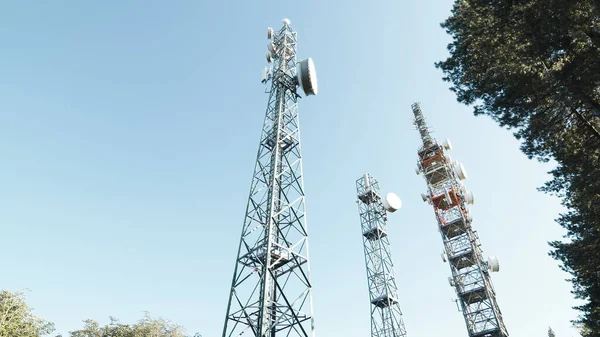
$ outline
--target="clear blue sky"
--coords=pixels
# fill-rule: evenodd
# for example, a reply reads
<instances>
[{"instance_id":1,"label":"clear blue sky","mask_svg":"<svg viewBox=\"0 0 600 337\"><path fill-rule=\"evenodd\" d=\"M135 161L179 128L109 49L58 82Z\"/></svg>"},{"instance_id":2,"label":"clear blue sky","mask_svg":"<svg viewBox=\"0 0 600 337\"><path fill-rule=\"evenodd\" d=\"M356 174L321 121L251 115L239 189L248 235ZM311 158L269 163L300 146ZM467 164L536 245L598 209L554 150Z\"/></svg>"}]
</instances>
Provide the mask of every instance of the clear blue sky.
<instances>
[{"instance_id":1,"label":"clear blue sky","mask_svg":"<svg viewBox=\"0 0 600 337\"><path fill-rule=\"evenodd\" d=\"M562 209L558 199L535 191L548 177L549 166L525 159L513 137L486 117L473 117L470 108L458 104L432 63L445 58L449 38L438 25L448 14L453 1L306 1L302 2L220 1L4 1L0 6L0 220L1 289L30 289L28 300L37 314L56 323L58 333L82 327L82 320L90 318L106 323L110 315L132 324L146 310L210 337L220 335L267 97L259 80L267 44L266 27L280 27L282 18L288 17L299 34L298 57L313 57L318 71L320 96L300 100L305 179L317 336L369 336L369 304L354 183L366 170L375 176L384 190L399 193L405 206L390 218L390 235L403 312L409 336L466 336L466 329L447 281L449 267L440 260L442 245L431 208L419 199L426 183L413 172L419 138L411 123L410 103L419 100L436 136L453 140L453 158L464 162L476 200L471 211L486 255L498 255L502 272L492 275L507 328L512 336L545 336L549 324L560 337L576 336L568 321L576 317L567 276L548 255L547 241L561 238L564 232L553 220Z\"/></svg>"}]
</instances>

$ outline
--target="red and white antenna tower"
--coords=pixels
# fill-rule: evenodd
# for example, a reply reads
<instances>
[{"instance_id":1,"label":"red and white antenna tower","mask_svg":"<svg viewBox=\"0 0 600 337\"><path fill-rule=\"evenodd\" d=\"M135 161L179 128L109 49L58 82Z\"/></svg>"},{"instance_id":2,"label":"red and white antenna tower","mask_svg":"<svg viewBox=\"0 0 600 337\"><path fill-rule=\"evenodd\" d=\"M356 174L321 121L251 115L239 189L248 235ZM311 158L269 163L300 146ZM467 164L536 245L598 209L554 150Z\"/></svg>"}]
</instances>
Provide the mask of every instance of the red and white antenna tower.
<instances>
[{"instance_id":1,"label":"red and white antenna tower","mask_svg":"<svg viewBox=\"0 0 600 337\"><path fill-rule=\"evenodd\" d=\"M419 104L415 102L412 106L414 122L420 134L423 144L418 151L418 162L415 170L417 174L423 174L427 184L427 192L422 194L423 201L432 204L444 245L443 261L449 263L452 275L448 280L451 286L455 288L468 331L470 337L504 337L508 336L496 298L489 272L499 272L499 265L496 256L484 260L477 233L472 228L472 218L466 205L474 203L473 193L467 189L463 182L467 177L464 166L457 161L453 162L448 152L452 147L449 139L439 144L430 134Z\"/></svg>"}]
</instances>

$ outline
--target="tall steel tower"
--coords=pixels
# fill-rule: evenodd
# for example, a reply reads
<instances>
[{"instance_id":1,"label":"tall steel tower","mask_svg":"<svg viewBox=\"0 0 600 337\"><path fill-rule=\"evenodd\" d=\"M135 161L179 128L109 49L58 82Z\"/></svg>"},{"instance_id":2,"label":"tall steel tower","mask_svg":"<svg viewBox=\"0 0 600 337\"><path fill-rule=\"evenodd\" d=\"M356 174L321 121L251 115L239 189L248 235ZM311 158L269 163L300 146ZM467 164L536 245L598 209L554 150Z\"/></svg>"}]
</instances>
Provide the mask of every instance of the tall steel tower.
<instances>
[{"instance_id":1,"label":"tall steel tower","mask_svg":"<svg viewBox=\"0 0 600 337\"><path fill-rule=\"evenodd\" d=\"M463 182L467 177L463 165L457 161L453 162L447 151L451 150L451 145L448 139L442 145L431 137L419 104L415 102L412 107L414 122L420 134L423 144L418 151L418 162L415 170L417 174L423 173L428 189L427 193L422 194L422 199L432 205L437 219L445 250L442 256L443 261L449 263L452 275L448 280L455 289L470 337L504 337L508 336L496 298L489 271L498 272L499 266L497 258L490 256L486 262L483 256L477 233L472 228L472 218L466 205L474 203L473 193L467 190Z\"/></svg>"},{"instance_id":2,"label":"tall steel tower","mask_svg":"<svg viewBox=\"0 0 600 337\"><path fill-rule=\"evenodd\" d=\"M395 194L389 193L382 198L377 180L367 173L356 181L357 195L357 201L361 223L366 267L371 307L371 337L405 337L406 333L398 300L398 290L394 275L389 239L387 233L387 212L394 212L401 207L401 201Z\"/></svg>"},{"instance_id":3,"label":"tall steel tower","mask_svg":"<svg viewBox=\"0 0 600 337\"><path fill-rule=\"evenodd\" d=\"M266 59L274 65L263 72L263 83L271 82L267 107L237 256L223 331L223 337L246 335L263 337L286 336L313 336L313 316L307 233L305 218L305 200L302 173L300 138L297 102L299 96L296 89L301 85L306 95L317 95L316 75L313 63L310 58L297 64L296 59L297 33L291 28L289 20L284 19L282 28L277 31L268 28L269 43Z\"/></svg>"}]
</instances>

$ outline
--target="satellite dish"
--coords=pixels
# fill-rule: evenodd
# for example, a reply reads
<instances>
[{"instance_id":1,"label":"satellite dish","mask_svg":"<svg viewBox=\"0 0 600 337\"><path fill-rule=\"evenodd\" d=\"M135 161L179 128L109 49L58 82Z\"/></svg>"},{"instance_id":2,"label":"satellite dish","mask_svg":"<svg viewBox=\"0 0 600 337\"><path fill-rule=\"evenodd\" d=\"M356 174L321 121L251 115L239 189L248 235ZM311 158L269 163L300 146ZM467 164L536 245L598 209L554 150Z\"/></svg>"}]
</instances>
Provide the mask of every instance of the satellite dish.
<instances>
[{"instance_id":1,"label":"satellite dish","mask_svg":"<svg viewBox=\"0 0 600 337\"><path fill-rule=\"evenodd\" d=\"M446 139L443 143L443 147L447 150L449 151L452 150L452 145L449 139Z\"/></svg>"},{"instance_id":2,"label":"satellite dish","mask_svg":"<svg viewBox=\"0 0 600 337\"><path fill-rule=\"evenodd\" d=\"M414 169L416 174L419 175L420 173L420 168L417 166L416 165L415 169Z\"/></svg>"},{"instance_id":3,"label":"satellite dish","mask_svg":"<svg viewBox=\"0 0 600 337\"><path fill-rule=\"evenodd\" d=\"M270 51L267 51L266 54L266 58L268 63L271 63L272 61L272 55Z\"/></svg>"},{"instance_id":4,"label":"satellite dish","mask_svg":"<svg viewBox=\"0 0 600 337\"><path fill-rule=\"evenodd\" d=\"M454 162L453 168L455 173L458 177L459 179L463 180L467 179L467 175L463 164L456 161Z\"/></svg>"},{"instance_id":5,"label":"satellite dish","mask_svg":"<svg viewBox=\"0 0 600 337\"><path fill-rule=\"evenodd\" d=\"M268 27L267 35L268 39L272 39L274 34L274 31L272 27Z\"/></svg>"},{"instance_id":6,"label":"satellite dish","mask_svg":"<svg viewBox=\"0 0 600 337\"><path fill-rule=\"evenodd\" d=\"M499 270L499 262L497 257L495 256L489 256L488 259L488 269L493 272L498 272Z\"/></svg>"},{"instance_id":7,"label":"satellite dish","mask_svg":"<svg viewBox=\"0 0 600 337\"><path fill-rule=\"evenodd\" d=\"M269 43L268 45L268 49L271 53L275 53L275 45L273 43Z\"/></svg>"},{"instance_id":8,"label":"satellite dish","mask_svg":"<svg viewBox=\"0 0 600 337\"><path fill-rule=\"evenodd\" d=\"M401 199L394 193L387 193L383 201L384 208L389 212L392 213L401 208L402 204Z\"/></svg>"},{"instance_id":9,"label":"satellite dish","mask_svg":"<svg viewBox=\"0 0 600 337\"><path fill-rule=\"evenodd\" d=\"M300 61L298 69L298 81L303 88L304 92L307 96L312 95L317 95L318 91L317 79L316 72L312 59L309 58L304 60Z\"/></svg>"},{"instance_id":10,"label":"satellite dish","mask_svg":"<svg viewBox=\"0 0 600 337\"><path fill-rule=\"evenodd\" d=\"M467 173L465 169L465 168L462 163L460 165L462 173L463 173L464 179L462 180L466 180L468 177Z\"/></svg>"},{"instance_id":11,"label":"satellite dish","mask_svg":"<svg viewBox=\"0 0 600 337\"><path fill-rule=\"evenodd\" d=\"M461 181L459 181L459 188L463 195L466 195L468 191L465 184Z\"/></svg>"},{"instance_id":12,"label":"satellite dish","mask_svg":"<svg viewBox=\"0 0 600 337\"><path fill-rule=\"evenodd\" d=\"M442 253L441 256L443 262L447 262L447 257L446 253Z\"/></svg>"},{"instance_id":13,"label":"satellite dish","mask_svg":"<svg viewBox=\"0 0 600 337\"><path fill-rule=\"evenodd\" d=\"M289 19L285 18L282 20L282 23L285 25L290 25L290 23L291 23Z\"/></svg>"},{"instance_id":14,"label":"satellite dish","mask_svg":"<svg viewBox=\"0 0 600 337\"><path fill-rule=\"evenodd\" d=\"M451 278L453 277L448 277L448 281L449 285L453 287L454 285L455 287L455 283L453 279Z\"/></svg>"},{"instance_id":15,"label":"satellite dish","mask_svg":"<svg viewBox=\"0 0 600 337\"><path fill-rule=\"evenodd\" d=\"M424 193L422 193L421 196L424 202L426 202L429 198L429 196Z\"/></svg>"},{"instance_id":16,"label":"satellite dish","mask_svg":"<svg viewBox=\"0 0 600 337\"><path fill-rule=\"evenodd\" d=\"M466 203L472 205L474 202L474 195L472 191L468 191L465 196L465 199Z\"/></svg>"},{"instance_id":17,"label":"satellite dish","mask_svg":"<svg viewBox=\"0 0 600 337\"><path fill-rule=\"evenodd\" d=\"M471 214L468 214L466 218L469 223L473 221L473 218Z\"/></svg>"}]
</instances>

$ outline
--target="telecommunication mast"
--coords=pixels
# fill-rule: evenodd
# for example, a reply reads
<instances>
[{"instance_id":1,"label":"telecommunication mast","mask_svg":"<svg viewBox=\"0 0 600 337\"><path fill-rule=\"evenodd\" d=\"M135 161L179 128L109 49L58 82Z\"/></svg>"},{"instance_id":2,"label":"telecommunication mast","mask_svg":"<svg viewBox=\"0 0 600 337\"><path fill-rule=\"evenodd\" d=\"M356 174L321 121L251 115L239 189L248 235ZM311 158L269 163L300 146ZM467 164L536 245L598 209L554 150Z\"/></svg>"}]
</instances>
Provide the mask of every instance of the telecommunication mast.
<instances>
[{"instance_id":1,"label":"telecommunication mast","mask_svg":"<svg viewBox=\"0 0 600 337\"><path fill-rule=\"evenodd\" d=\"M282 28L276 31L268 27L267 34L269 41L265 59L273 66L264 69L262 83L271 82L268 102L239 245L230 292L222 337L253 336L260 337L291 336L312 337L314 326L308 248L308 235L305 218L305 199L303 183L298 108L298 87L302 87L305 96L317 94L317 81L313 61L309 58L297 63L296 58L297 33L293 30L288 19L284 19Z\"/></svg>"},{"instance_id":2,"label":"telecommunication mast","mask_svg":"<svg viewBox=\"0 0 600 337\"><path fill-rule=\"evenodd\" d=\"M401 207L401 200L392 192L381 198L378 182L375 178L366 173L356 181L357 195L357 201L361 224L369 293L371 313L371 337L406 337L406 330L403 322L401 310L398 301L398 290L394 275L389 238L387 232L387 212L394 212Z\"/></svg>"},{"instance_id":3,"label":"telecommunication mast","mask_svg":"<svg viewBox=\"0 0 600 337\"><path fill-rule=\"evenodd\" d=\"M467 190L463 182L467 177L464 167L457 161L453 162L447 151L451 150L451 142L447 140L441 144L431 137L419 104L415 102L412 106L414 121L423 143L418 151L417 174L423 174L427 184L427 192L422 195L422 199L433 206L444 246L443 261L449 263L452 275L448 280L451 286L455 288L458 299L459 307L463 314L470 337L504 337L508 336L496 298L489 271L494 272L499 271L498 259L494 256L484 260L477 233L472 228L472 218L467 207L474 202L473 192Z\"/></svg>"}]
</instances>

